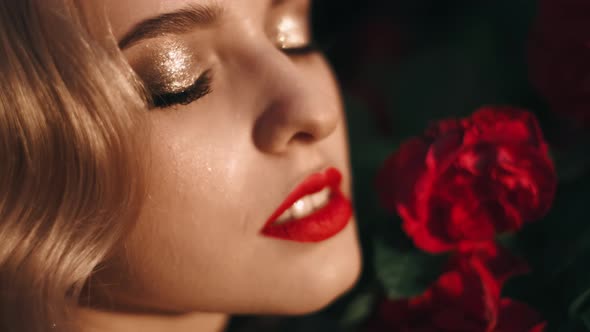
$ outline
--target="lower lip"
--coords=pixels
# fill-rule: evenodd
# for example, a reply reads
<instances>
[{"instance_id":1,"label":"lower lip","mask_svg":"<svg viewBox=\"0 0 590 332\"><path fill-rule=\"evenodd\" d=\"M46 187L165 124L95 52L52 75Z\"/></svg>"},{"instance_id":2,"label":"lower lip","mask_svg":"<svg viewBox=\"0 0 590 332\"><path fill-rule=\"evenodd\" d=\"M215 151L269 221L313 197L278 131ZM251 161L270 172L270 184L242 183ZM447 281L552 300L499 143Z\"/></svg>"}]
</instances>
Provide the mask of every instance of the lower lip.
<instances>
[{"instance_id":1,"label":"lower lip","mask_svg":"<svg viewBox=\"0 0 590 332\"><path fill-rule=\"evenodd\" d=\"M344 229L350 221L352 214L352 207L351 203L340 190L341 174L337 170L332 168L327 170L324 174L312 176L316 178L320 177L325 184L324 187L330 187L331 193L328 203L323 207L311 214L302 218L291 220L283 224L276 224L276 218L282 211L276 212L263 229L261 234L280 239L301 242L318 242L326 240L334 236Z\"/></svg>"}]
</instances>

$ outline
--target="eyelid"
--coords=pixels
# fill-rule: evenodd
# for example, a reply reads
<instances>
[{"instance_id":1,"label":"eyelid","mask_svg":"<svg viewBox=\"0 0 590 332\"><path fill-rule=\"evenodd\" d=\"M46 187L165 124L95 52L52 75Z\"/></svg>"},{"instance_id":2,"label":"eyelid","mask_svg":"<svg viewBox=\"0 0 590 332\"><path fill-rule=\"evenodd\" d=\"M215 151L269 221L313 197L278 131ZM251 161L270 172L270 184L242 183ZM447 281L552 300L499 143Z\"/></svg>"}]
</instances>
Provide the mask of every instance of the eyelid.
<instances>
[{"instance_id":1,"label":"eyelid","mask_svg":"<svg viewBox=\"0 0 590 332\"><path fill-rule=\"evenodd\" d=\"M127 54L130 64L149 90L154 94L161 94L179 92L184 90L193 84L203 72L205 62L199 54L197 54L191 45L184 40L173 38L165 38L158 41L153 41L140 48L131 49Z\"/></svg>"},{"instance_id":2,"label":"eyelid","mask_svg":"<svg viewBox=\"0 0 590 332\"><path fill-rule=\"evenodd\" d=\"M192 85L183 90L183 91L171 93L154 94L151 97L151 108L165 108L176 105L187 105L211 93L212 89L211 87L213 78L212 71L213 70L209 69L199 76Z\"/></svg>"},{"instance_id":3,"label":"eyelid","mask_svg":"<svg viewBox=\"0 0 590 332\"><path fill-rule=\"evenodd\" d=\"M300 48L307 45L311 42L311 28L309 22L309 17L308 12L300 8L295 9L289 6L288 6L273 15L273 19L269 22L270 24L268 27L269 36L275 45L282 50Z\"/></svg>"}]
</instances>

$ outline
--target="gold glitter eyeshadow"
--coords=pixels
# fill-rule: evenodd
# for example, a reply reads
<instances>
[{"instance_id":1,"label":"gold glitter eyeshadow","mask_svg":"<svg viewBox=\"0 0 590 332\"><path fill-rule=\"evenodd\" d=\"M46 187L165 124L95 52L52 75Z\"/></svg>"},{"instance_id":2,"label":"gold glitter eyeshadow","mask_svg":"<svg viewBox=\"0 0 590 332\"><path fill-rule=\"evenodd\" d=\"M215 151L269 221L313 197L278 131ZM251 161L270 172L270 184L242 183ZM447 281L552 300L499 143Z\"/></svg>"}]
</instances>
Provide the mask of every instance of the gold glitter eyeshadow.
<instances>
[{"instance_id":1,"label":"gold glitter eyeshadow","mask_svg":"<svg viewBox=\"0 0 590 332\"><path fill-rule=\"evenodd\" d=\"M282 49L298 48L306 45L310 43L310 33L307 21L307 17L304 15L297 15L296 13L282 14L275 20L271 29L271 37L277 46Z\"/></svg>"},{"instance_id":2,"label":"gold glitter eyeshadow","mask_svg":"<svg viewBox=\"0 0 590 332\"><path fill-rule=\"evenodd\" d=\"M196 55L184 44L180 42L172 40L160 41L156 47L148 47L147 54L142 57L141 61L137 67L137 72L154 94L168 94L181 92L192 85L198 78L202 69L197 63Z\"/></svg>"}]
</instances>

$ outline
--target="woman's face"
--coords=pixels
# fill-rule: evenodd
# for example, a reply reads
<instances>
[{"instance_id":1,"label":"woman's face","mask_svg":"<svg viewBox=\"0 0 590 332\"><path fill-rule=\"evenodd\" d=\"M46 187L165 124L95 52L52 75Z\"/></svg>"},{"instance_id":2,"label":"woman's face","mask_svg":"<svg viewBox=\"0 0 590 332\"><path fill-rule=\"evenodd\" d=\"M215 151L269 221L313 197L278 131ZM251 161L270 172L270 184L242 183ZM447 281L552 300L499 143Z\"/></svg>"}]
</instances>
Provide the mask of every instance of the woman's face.
<instances>
[{"instance_id":1,"label":"woman's face","mask_svg":"<svg viewBox=\"0 0 590 332\"><path fill-rule=\"evenodd\" d=\"M152 125L146 162L149 172L148 195L135 228L106 270L112 281L110 297L116 306L139 310L174 312L200 311L238 313L296 314L320 309L352 286L360 271L360 258L354 223L345 200L335 201L339 190L350 200L350 171L347 150L345 121L336 83L322 55L310 49L309 0L84 0L87 9L99 12L105 9L114 33L131 65L154 95L154 107L147 114ZM312 199L303 197L329 187L331 202L322 202L321 193ZM339 186L329 181L335 174L332 167L343 175Z\"/></svg>"}]
</instances>

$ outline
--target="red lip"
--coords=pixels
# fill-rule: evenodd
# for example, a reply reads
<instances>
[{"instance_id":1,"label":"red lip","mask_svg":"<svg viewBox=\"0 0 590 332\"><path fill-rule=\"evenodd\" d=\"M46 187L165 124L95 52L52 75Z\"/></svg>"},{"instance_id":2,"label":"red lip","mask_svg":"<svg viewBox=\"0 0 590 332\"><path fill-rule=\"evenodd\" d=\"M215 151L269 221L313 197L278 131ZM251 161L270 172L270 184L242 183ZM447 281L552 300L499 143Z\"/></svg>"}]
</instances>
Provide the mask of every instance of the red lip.
<instances>
[{"instance_id":1,"label":"red lip","mask_svg":"<svg viewBox=\"0 0 590 332\"><path fill-rule=\"evenodd\" d=\"M325 240L334 236L340 232L348 223L352 215L352 206L350 202L340 190L340 185L342 177L341 173L335 168L329 168L323 173L312 174L291 192L280 206L270 217L261 231L264 235L281 239L302 242L317 242ZM276 224L275 222L279 216L289 208L295 202L303 197L320 191L328 186L331 190L331 193L328 204L311 214L302 218L289 221L283 224Z\"/></svg>"}]
</instances>

